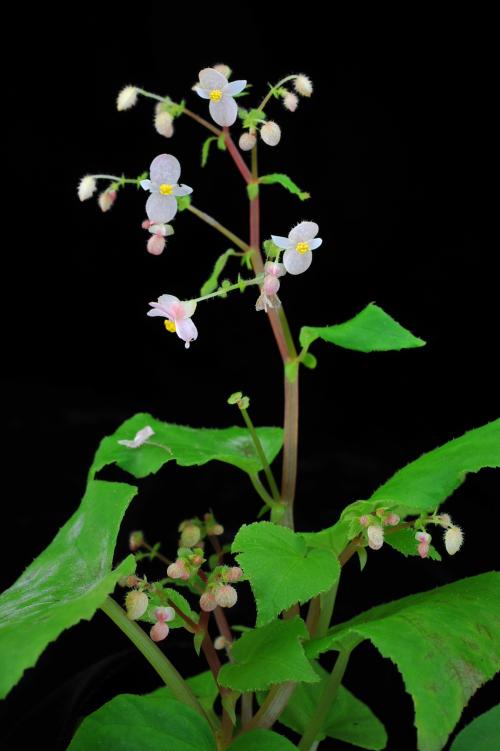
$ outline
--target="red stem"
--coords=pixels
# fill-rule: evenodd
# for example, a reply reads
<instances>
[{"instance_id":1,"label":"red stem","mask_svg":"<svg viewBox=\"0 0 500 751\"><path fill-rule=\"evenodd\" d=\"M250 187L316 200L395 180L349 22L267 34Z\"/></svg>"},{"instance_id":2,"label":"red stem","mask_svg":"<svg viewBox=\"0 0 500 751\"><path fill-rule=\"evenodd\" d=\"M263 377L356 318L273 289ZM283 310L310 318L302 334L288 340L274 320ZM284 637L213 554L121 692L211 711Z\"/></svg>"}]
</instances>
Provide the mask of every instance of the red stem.
<instances>
[{"instance_id":1,"label":"red stem","mask_svg":"<svg viewBox=\"0 0 500 751\"><path fill-rule=\"evenodd\" d=\"M227 126L224 129L224 136L226 145L229 152L242 176L246 183L249 184L257 181L253 177L251 172L233 141L230 135Z\"/></svg>"}]
</instances>

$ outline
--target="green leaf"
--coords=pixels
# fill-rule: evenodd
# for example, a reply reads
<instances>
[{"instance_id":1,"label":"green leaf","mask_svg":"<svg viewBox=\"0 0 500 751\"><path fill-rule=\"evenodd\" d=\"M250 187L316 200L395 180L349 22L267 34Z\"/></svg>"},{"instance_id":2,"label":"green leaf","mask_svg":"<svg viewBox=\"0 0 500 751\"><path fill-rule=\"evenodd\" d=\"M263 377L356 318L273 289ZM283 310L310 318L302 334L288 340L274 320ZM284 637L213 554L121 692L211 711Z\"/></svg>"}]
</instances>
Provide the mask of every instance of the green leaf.
<instances>
[{"instance_id":1,"label":"green leaf","mask_svg":"<svg viewBox=\"0 0 500 751\"><path fill-rule=\"evenodd\" d=\"M217 722L213 707L215 701L219 694L216 682L210 670L208 670L186 679L187 684L194 694L205 711L214 721L216 726ZM146 696L166 698L173 701L175 699L171 691L167 686L162 686Z\"/></svg>"},{"instance_id":2,"label":"green leaf","mask_svg":"<svg viewBox=\"0 0 500 751\"><path fill-rule=\"evenodd\" d=\"M250 583L257 605L257 626L264 625L297 602L304 603L320 593L328 591L340 577L340 566L337 558L331 551L316 549L308 550L304 537L287 528L265 521L241 526L234 540L232 550Z\"/></svg>"},{"instance_id":3,"label":"green leaf","mask_svg":"<svg viewBox=\"0 0 500 751\"><path fill-rule=\"evenodd\" d=\"M257 182L247 183L247 194L249 199L252 200L256 198L259 194L259 185Z\"/></svg>"},{"instance_id":4,"label":"green leaf","mask_svg":"<svg viewBox=\"0 0 500 751\"><path fill-rule=\"evenodd\" d=\"M337 696L316 739L320 740L329 737L371 750L376 751L384 749L387 743L387 736L383 725L368 707L344 687L340 686ZM281 723L302 735L309 725L327 684L329 673L319 665L315 663L314 668L320 679L319 683L298 685L279 719Z\"/></svg>"},{"instance_id":5,"label":"green leaf","mask_svg":"<svg viewBox=\"0 0 500 751\"><path fill-rule=\"evenodd\" d=\"M247 631L233 644L232 653L235 662L224 664L219 673L219 683L231 689L243 692L269 688L272 685L288 681L307 682L316 682L318 678L305 655L301 642L309 636L306 626L299 617L285 620L276 620L260 628Z\"/></svg>"},{"instance_id":6,"label":"green leaf","mask_svg":"<svg viewBox=\"0 0 500 751\"><path fill-rule=\"evenodd\" d=\"M310 194L301 190L286 174L278 173L274 173L272 174L266 175L259 177L259 183L264 184L279 184L293 194L298 196L300 200L304 201L310 198Z\"/></svg>"},{"instance_id":7,"label":"green leaf","mask_svg":"<svg viewBox=\"0 0 500 751\"><path fill-rule=\"evenodd\" d=\"M209 136L203 143L201 153L201 167L205 167L207 163L210 149L210 147L213 142L218 140L218 136Z\"/></svg>"},{"instance_id":8,"label":"green leaf","mask_svg":"<svg viewBox=\"0 0 500 751\"><path fill-rule=\"evenodd\" d=\"M0 698L4 697L19 680L26 669L34 665L45 647L57 638L61 632L84 619L90 619L112 590L120 577L133 573L136 564L133 556L128 556L116 569L112 570L112 560L117 535L122 518L137 489L126 484L97 481L89 484L79 508L62 528L51 543L31 564L17 582L0 596Z\"/></svg>"},{"instance_id":9,"label":"green leaf","mask_svg":"<svg viewBox=\"0 0 500 751\"><path fill-rule=\"evenodd\" d=\"M334 627L325 637L308 642L307 652L311 657L350 641L351 645L369 639L383 656L392 660L402 675L406 689L414 701L419 751L440 751L472 695L500 669L500 573L490 572L373 608L344 624Z\"/></svg>"},{"instance_id":10,"label":"green leaf","mask_svg":"<svg viewBox=\"0 0 500 751\"><path fill-rule=\"evenodd\" d=\"M314 355L310 354L312 353L304 352L300 359L303 365L308 368L311 369L315 369L317 365L317 359Z\"/></svg>"},{"instance_id":11,"label":"green leaf","mask_svg":"<svg viewBox=\"0 0 500 751\"><path fill-rule=\"evenodd\" d=\"M175 461L181 466L201 465L213 460L229 463L249 473L255 473L263 469L250 436L246 428L235 427L220 429L194 428L161 422L147 413L140 413L126 421L111 435L102 440L95 456L90 472L90 478L107 465L114 463L137 478L142 478L156 472L168 461ZM282 428L257 428L257 433L264 449L268 462L271 463L280 451L282 443ZM150 441L159 445L151 445L147 443L135 449L131 449L118 443L120 439L133 439L136 433L148 424L155 432Z\"/></svg>"},{"instance_id":12,"label":"green leaf","mask_svg":"<svg viewBox=\"0 0 500 751\"><path fill-rule=\"evenodd\" d=\"M500 705L497 705L474 720L459 733L450 747L450 751L497 751L500 747Z\"/></svg>"},{"instance_id":13,"label":"green leaf","mask_svg":"<svg viewBox=\"0 0 500 751\"><path fill-rule=\"evenodd\" d=\"M418 555L418 544L415 539L415 529L407 528L388 533L385 536L385 542L397 551L403 554L405 557ZM433 545L429 546L428 558L438 561L442 560L440 555Z\"/></svg>"},{"instance_id":14,"label":"green leaf","mask_svg":"<svg viewBox=\"0 0 500 751\"><path fill-rule=\"evenodd\" d=\"M212 273L201 289L200 296L204 296L213 292L218 288L220 275L224 269L229 258L238 255L233 249L228 249L225 253L221 254L215 263Z\"/></svg>"},{"instance_id":15,"label":"green leaf","mask_svg":"<svg viewBox=\"0 0 500 751\"><path fill-rule=\"evenodd\" d=\"M370 500L379 503L390 503L400 515L407 514L416 514L433 511L462 483L468 472L476 472L485 467L496 468L500 467L500 418L479 428L472 430L434 450L425 454L399 471L376 491Z\"/></svg>"},{"instance_id":16,"label":"green leaf","mask_svg":"<svg viewBox=\"0 0 500 751\"><path fill-rule=\"evenodd\" d=\"M155 692L147 696L121 695L116 697L83 720L67 751L85 751L105 749L116 751L158 751L158 749L169 749L177 751L216 751L215 739L207 722L190 707Z\"/></svg>"},{"instance_id":17,"label":"green leaf","mask_svg":"<svg viewBox=\"0 0 500 751\"><path fill-rule=\"evenodd\" d=\"M255 108L248 111L242 108L240 108L238 113L242 120L242 126L244 130L255 130L259 124L264 122L266 118L264 111Z\"/></svg>"},{"instance_id":18,"label":"green leaf","mask_svg":"<svg viewBox=\"0 0 500 751\"><path fill-rule=\"evenodd\" d=\"M296 751L296 747L288 739L272 731L259 728L242 735L231 744L228 751Z\"/></svg>"},{"instance_id":19,"label":"green leaf","mask_svg":"<svg viewBox=\"0 0 500 751\"><path fill-rule=\"evenodd\" d=\"M352 319L341 324L323 327L302 326L299 339L301 346L307 348L318 338L344 348L364 352L398 350L424 346L425 342L412 334L376 305L371 303Z\"/></svg>"},{"instance_id":20,"label":"green leaf","mask_svg":"<svg viewBox=\"0 0 500 751\"><path fill-rule=\"evenodd\" d=\"M217 138L217 146L220 151L226 151L227 147L226 146L225 138L225 134L223 131Z\"/></svg>"}]
</instances>

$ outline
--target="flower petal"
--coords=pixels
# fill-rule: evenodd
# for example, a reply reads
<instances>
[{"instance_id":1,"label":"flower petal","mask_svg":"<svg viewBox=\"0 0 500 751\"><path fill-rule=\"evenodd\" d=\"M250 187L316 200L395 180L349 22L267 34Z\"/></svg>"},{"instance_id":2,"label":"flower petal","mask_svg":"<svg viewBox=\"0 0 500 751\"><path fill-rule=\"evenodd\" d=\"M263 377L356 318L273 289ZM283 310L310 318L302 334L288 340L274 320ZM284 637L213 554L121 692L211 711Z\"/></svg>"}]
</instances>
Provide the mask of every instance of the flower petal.
<instances>
[{"instance_id":1,"label":"flower petal","mask_svg":"<svg viewBox=\"0 0 500 751\"><path fill-rule=\"evenodd\" d=\"M147 316L154 317L160 316L169 318L173 318L172 311L172 306L180 303L179 299L176 296L165 294L159 297L157 302L150 302L149 304L152 308L152 310L148 311Z\"/></svg>"},{"instance_id":2,"label":"flower petal","mask_svg":"<svg viewBox=\"0 0 500 751\"><path fill-rule=\"evenodd\" d=\"M237 106L235 101L232 97L224 95L218 102L210 101L209 107L210 115L215 122L222 127L227 127L232 125L236 121L237 115Z\"/></svg>"},{"instance_id":3,"label":"flower petal","mask_svg":"<svg viewBox=\"0 0 500 751\"><path fill-rule=\"evenodd\" d=\"M143 179L140 183L141 187L145 190L151 190L153 186L152 182L148 179L144 180Z\"/></svg>"},{"instance_id":4,"label":"flower petal","mask_svg":"<svg viewBox=\"0 0 500 751\"><path fill-rule=\"evenodd\" d=\"M284 253L283 262L287 272L293 275L297 275L306 271L312 263L312 253L309 251L305 253L299 253L294 249L289 249Z\"/></svg>"},{"instance_id":5,"label":"flower petal","mask_svg":"<svg viewBox=\"0 0 500 751\"><path fill-rule=\"evenodd\" d=\"M192 188L184 184L180 184L182 185L175 185L173 191L173 195L178 196L183 196L191 194L194 190Z\"/></svg>"},{"instance_id":6,"label":"flower petal","mask_svg":"<svg viewBox=\"0 0 500 751\"><path fill-rule=\"evenodd\" d=\"M245 80L238 80L229 82L223 91L224 95L233 96L240 93L246 87L247 81Z\"/></svg>"},{"instance_id":7,"label":"flower petal","mask_svg":"<svg viewBox=\"0 0 500 751\"><path fill-rule=\"evenodd\" d=\"M151 193L146 203L146 212L149 219L156 223L167 223L177 214L177 202L173 196L162 195L158 193Z\"/></svg>"},{"instance_id":8,"label":"flower petal","mask_svg":"<svg viewBox=\"0 0 500 751\"><path fill-rule=\"evenodd\" d=\"M175 303L179 303L181 301L176 296L168 294L162 294L158 299L158 304L162 305L167 311L171 305Z\"/></svg>"},{"instance_id":9,"label":"flower petal","mask_svg":"<svg viewBox=\"0 0 500 751\"><path fill-rule=\"evenodd\" d=\"M199 72L199 80L202 88L211 91L215 89L221 90L227 86L228 82L224 75L212 68L205 68Z\"/></svg>"},{"instance_id":10,"label":"flower petal","mask_svg":"<svg viewBox=\"0 0 500 751\"><path fill-rule=\"evenodd\" d=\"M187 301L183 301L183 305L185 313L186 314L182 317L188 318L192 317L196 309L197 303L193 301L189 300Z\"/></svg>"},{"instance_id":11,"label":"flower petal","mask_svg":"<svg viewBox=\"0 0 500 751\"><path fill-rule=\"evenodd\" d=\"M195 92L202 98L207 99L211 98L210 97L210 90L206 89L199 85L197 85L193 87Z\"/></svg>"},{"instance_id":12,"label":"flower petal","mask_svg":"<svg viewBox=\"0 0 500 751\"><path fill-rule=\"evenodd\" d=\"M177 184L181 173L181 169L179 161L173 155L167 154L161 154L154 159L150 166L150 176L152 181L158 184L166 183L167 184Z\"/></svg>"},{"instance_id":13,"label":"flower petal","mask_svg":"<svg viewBox=\"0 0 500 751\"><path fill-rule=\"evenodd\" d=\"M309 241L308 242L309 248L311 251L316 249L322 245L322 238L315 238Z\"/></svg>"},{"instance_id":14,"label":"flower petal","mask_svg":"<svg viewBox=\"0 0 500 751\"><path fill-rule=\"evenodd\" d=\"M191 318L187 318L181 321L176 321L176 332L179 337L186 342L186 348L189 348L190 341L196 340L198 336L198 332L196 327Z\"/></svg>"},{"instance_id":15,"label":"flower petal","mask_svg":"<svg viewBox=\"0 0 500 751\"><path fill-rule=\"evenodd\" d=\"M312 240L316 235L319 230L318 226L315 222L303 221L293 228L289 234L289 239L293 245L294 245L300 242L306 242Z\"/></svg>"},{"instance_id":16,"label":"flower petal","mask_svg":"<svg viewBox=\"0 0 500 751\"><path fill-rule=\"evenodd\" d=\"M271 235L272 240L274 244L278 247L283 249L287 249L291 247L293 245L292 244L289 238L287 238L280 236Z\"/></svg>"},{"instance_id":17,"label":"flower petal","mask_svg":"<svg viewBox=\"0 0 500 751\"><path fill-rule=\"evenodd\" d=\"M156 306L147 312L147 316L152 317L164 317L169 318L165 310L162 306L159 306L155 303L150 303L148 304Z\"/></svg>"}]
</instances>

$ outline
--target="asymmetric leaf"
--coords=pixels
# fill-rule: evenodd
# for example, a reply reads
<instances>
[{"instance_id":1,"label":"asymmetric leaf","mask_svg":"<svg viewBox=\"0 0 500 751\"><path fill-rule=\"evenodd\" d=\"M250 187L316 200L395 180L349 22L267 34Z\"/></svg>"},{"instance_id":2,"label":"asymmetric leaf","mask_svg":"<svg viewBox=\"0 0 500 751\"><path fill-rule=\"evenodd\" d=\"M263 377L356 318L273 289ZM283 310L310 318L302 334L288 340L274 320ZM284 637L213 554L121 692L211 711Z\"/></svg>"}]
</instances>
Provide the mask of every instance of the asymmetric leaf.
<instances>
[{"instance_id":1,"label":"asymmetric leaf","mask_svg":"<svg viewBox=\"0 0 500 751\"><path fill-rule=\"evenodd\" d=\"M450 748L450 751L497 751L500 747L500 705L497 705L474 720L461 731L455 739Z\"/></svg>"}]
</instances>

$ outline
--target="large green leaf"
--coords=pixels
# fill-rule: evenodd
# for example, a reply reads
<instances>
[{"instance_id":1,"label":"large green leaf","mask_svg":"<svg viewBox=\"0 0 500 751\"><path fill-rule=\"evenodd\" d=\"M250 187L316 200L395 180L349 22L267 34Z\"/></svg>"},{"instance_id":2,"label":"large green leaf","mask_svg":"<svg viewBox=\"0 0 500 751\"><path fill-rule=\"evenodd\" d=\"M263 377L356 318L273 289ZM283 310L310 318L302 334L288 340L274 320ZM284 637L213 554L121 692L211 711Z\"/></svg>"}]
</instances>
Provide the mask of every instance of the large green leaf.
<instances>
[{"instance_id":1,"label":"large green leaf","mask_svg":"<svg viewBox=\"0 0 500 751\"><path fill-rule=\"evenodd\" d=\"M497 751L500 747L500 705L497 705L474 720L459 733L450 747L450 751Z\"/></svg>"},{"instance_id":2,"label":"large green leaf","mask_svg":"<svg viewBox=\"0 0 500 751\"><path fill-rule=\"evenodd\" d=\"M84 619L90 619L109 593L114 589L116 582L121 576L131 574L135 569L135 559L130 555L115 570L111 568L116 539L122 517L137 489L126 484L95 481L90 482L79 508L62 528L51 543L26 570L19 580L0 596L0 698L4 697L20 678L25 670L34 665L41 653L49 643L57 638L62 631Z\"/></svg>"},{"instance_id":3,"label":"large green leaf","mask_svg":"<svg viewBox=\"0 0 500 751\"><path fill-rule=\"evenodd\" d=\"M378 751L385 748L387 741L387 735L383 725L368 707L344 687L340 686L337 696L316 739L321 740L328 736L367 749ZM320 665L314 663L314 668L320 679L319 683L298 685L280 717L279 721L301 735L305 732L317 707L326 685L329 675Z\"/></svg>"},{"instance_id":4,"label":"large green leaf","mask_svg":"<svg viewBox=\"0 0 500 751\"><path fill-rule=\"evenodd\" d=\"M297 602L304 603L320 593L329 590L340 576L340 567L337 557L329 550L308 549L304 537L287 528L265 521L242 526L236 536L232 545L232 550L250 582L257 604L257 626L264 625Z\"/></svg>"},{"instance_id":5,"label":"large green leaf","mask_svg":"<svg viewBox=\"0 0 500 751\"><path fill-rule=\"evenodd\" d=\"M318 338L344 348L365 352L398 350L424 346L425 341L413 335L375 304L371 303L353 318L344 323L330 326L320 327L305 326L301 328L300 337L301 346L307 348Z\"/></svg>"},{"instance_id":6,"label":"large green leaf","mask_svg":"<svg viewBox=\"0 0 500 751\"><path fill-rule=\"evenodd\" d=\"M159 749L168 749L172 751L216 751L215 739L207 722L190 707L156 692L147 696L121 695L114 698L86 718L79 727L67 751L138 751L159 751Z\"/></svg>"},{"instance_id":7,"label":"large green leaf","mask_svg":"<svg viewBox=\"0 0 500 751\"><path fill-rule=\"evenodd\" d=\"M352 646L366 639L370 639L384 657L391 659L397 666L414 701L419 751L440 751L470 698L476 690L500 670L500 573L492 572L459 581L436 589L373 608L348 622L332 628L325 637L310 641L306 650L311 657L330 649L338 649L341 644Z\"/></svg>"},{"instance_id":8,"label":"large green leaf","mask_svg":"<svg viewBox=\"0 0 500 751\"><path fill-rule=\"evenodd\" d=\"M271 685L288 681L315 682L319 680L304 653L301 641L308 638L308 631L303 621L298 617L285 620L276 620L262 627L245 632L232 646L232 656L236 662L227 663L221 668L218 678L221 685L241 692L268 689Z\"/></svg>"},{"instance_id":9,"label":"large green leaf","mask_svg":"<svg viewBox=\"0 0 500 751\"><path fill-rule=\"evenodd\" d=\"M242 735L231 744L228 751L296 751L297 747L284 737L272 731L259 728Z\"/></svg>"},{"instance_id":10,"label":"large green leaf","mask_svg":"<svg viewBox=\"0 0 500 751\"><path fill-rule=\"evenodd\" d=\"M113 435L105 437L101 442L89 473L91 478L105 466L114 463L139 479L156 472L167 462L173 460L182 466L202 465L211 460L217 460L231 464L249 473L255 473L261 470L262 466L250 436L246 428L235 427L220 429L194 428L164 423L145 413L139 413L123 423ZM268 427L256 429L269 463L273 461L282 447L282 429ZM135 449L120 445L118 441L124 439L132 440L138 431L149 425L155 432L150 441L161 446L151 445L147 443Z\"/></svg>"},{"instance_id":11,"label":"large green leaf","mask_svg":"<svg viewBox=\"0 0 500 751\"><path fill-rule=\"evenodd\" d=\"M474 429L434 450L429 452L407 465L375 491L370 500L381 505L391 505L400 515L434 511L463 481L467 473L476 472L485 467L496 468L500 467L500 418L479 428Z\"/></svg>"}]
</instances>

